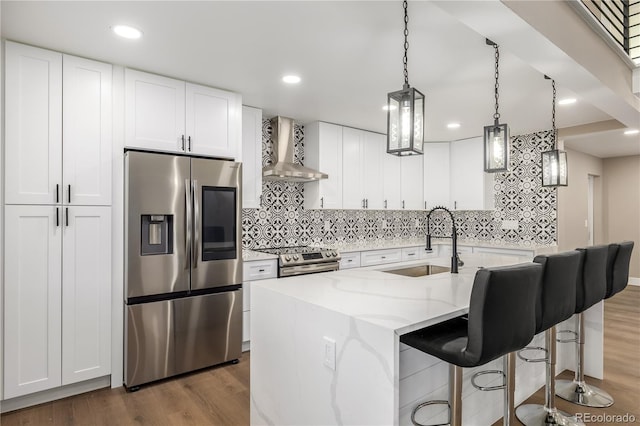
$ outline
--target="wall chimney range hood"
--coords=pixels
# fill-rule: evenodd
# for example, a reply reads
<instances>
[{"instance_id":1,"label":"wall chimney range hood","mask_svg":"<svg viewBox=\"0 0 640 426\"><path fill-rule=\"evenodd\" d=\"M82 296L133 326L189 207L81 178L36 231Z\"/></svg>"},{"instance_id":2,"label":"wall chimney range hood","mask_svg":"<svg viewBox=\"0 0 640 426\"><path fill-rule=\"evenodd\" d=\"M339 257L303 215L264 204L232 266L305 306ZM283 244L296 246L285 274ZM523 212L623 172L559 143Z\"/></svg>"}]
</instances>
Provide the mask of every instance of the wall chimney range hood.
<instances>
[{"instance_id":1,"label":"wall chimney range hood","mask_svg":"<svg viewBox=\"0 0 640 426\"><path fill-rule=\"evenodd\" d=\"M296 182L308 182L328 178L328 175L313 169L294 163L294 119L278 116L271 119L272 131L272 136L276 158L276 163L263 168L263 179L268 180Z\"/></svg>"}]
</instances>

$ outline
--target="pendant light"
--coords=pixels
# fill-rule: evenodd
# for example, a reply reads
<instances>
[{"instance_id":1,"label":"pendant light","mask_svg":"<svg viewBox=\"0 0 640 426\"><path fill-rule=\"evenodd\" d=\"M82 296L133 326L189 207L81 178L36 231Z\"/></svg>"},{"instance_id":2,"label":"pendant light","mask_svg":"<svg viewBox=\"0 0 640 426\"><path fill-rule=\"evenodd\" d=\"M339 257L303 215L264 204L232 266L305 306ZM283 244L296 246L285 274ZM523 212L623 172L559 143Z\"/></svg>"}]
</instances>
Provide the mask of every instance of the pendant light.
<instances>
[{"instance_id":1,"label":"pendant light","mask_svg":"<svg viewBox=\"0 0 640 426\"><path fill-rule=\"evenodd\" d=\"M557 131L555 121L556 89L555 80L552 79L553 98L552 111L552 132L553 142L552 149L542 153L542 186L547 187L568 186L568 179L567 156L565 151L557 149ZM546 74L545 79L550 79Z\"/></svg>"},{"instance_id":2,"label":"pendant light","mask_svg":"<svg viewBox=\"0 0 640 426\"><path fill-rule=\"evenodd\" d=\"M498 91L499 87L499 46L491 40L486 39L486 44L494 47L495 53L495 82L494 89L495 103L494 124L484 127L484 172L503 172L507 171L509 160L509 129L507 124L500 124L499 121L500 116L499 111L499 95Z\"/></svg>"},{"instance_id":3,"label":"pendant light","mask_svg":"<svg viewBox=\"0 0 640 426\"><path fill-rule=\"evenodd\" d=\"M423 154L424 118L424 95L416 89L409 86L407 65L408 37L408 26L407 1L403 0L404 14L404 55L403 59L404 69L404 84L402 90L388 93L387 114L387 153L399 156Z\"/></svg>"}]
</instances>

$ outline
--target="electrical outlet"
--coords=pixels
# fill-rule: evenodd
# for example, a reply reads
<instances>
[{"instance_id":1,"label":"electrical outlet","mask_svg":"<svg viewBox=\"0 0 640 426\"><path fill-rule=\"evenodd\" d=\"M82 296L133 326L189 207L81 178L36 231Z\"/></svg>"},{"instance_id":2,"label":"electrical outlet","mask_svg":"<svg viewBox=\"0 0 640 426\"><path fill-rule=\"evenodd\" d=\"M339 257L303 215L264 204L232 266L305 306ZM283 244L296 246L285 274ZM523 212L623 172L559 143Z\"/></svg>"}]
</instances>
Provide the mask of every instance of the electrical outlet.
<instances>
[{"instance_id":1,"label":"electrical outlet","mask_svg":"<svg viewBox=\"0 0 640 426\"><path fill-rule=\"evenodd\" d=\"M420 225L420 221L417 217L415 220L415 226L417 229Z\"/></svg>"},{"instance_id":2,"label":"electrical outlet","mask_svg":"<svg viewBox=\"0 0 640 426\"><path fill-rule=\"evenodd\" d=\"M502 229L507 230L517 230L519 225L519 224L518 220L503 220L502 223Z\"/></svg>"},{"instance_id":3,"label":"electrical outlet","mask_svg":"<svg viewBox=\"0 0 640 426\"><path fill-rule=\"evenodd\" d=\"M323 360L324 365L331 369L335 371L336 367L336 341L328 337L324 336L324 362Z\"/></svg>"},{"instance_id":4,"label":"electrical outlet","mask_svg":"<svg viewBox=\"0 0 640 426\"><path fill-rule=\"evenodd\" d=\"M331 228L331 224L330 220L325 220L324 225L324 230L325 232L329 232Z\"/></svg>"},{"instance_id":5,"label":"electrical outlet","mask_svg":"<svg viewBox=\"0 0 640 426\"><path fill-rule=\"evenodd\" d=\"M386 219L382 219L382 226L381 226L383 230L386 229L387 229L387 221Z\"/></svg>"}]
</instances>

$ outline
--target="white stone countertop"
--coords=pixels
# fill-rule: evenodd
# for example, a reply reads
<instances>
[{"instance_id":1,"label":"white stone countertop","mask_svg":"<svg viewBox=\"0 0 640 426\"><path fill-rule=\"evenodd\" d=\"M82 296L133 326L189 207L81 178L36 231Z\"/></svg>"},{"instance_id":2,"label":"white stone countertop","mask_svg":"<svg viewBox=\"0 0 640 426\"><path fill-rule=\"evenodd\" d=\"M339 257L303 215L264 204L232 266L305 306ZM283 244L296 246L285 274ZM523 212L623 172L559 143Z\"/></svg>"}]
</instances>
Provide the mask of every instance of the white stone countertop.
<instances>
[{"instance_id":1,"label":"white stone countertop","mask_svg":"<svg viewBox=\"0 0 640 426\"><path fill-rule=\"evenodd\" d=\"M471 290L476 271L480 266L488 267L528 262L530 259L492 254L466 254L464 258L465 265L459 269L459 274L444 273L420 277L409 277L388 273L382 271L414 265L432 264L450 267L450 257L442 257L406 262L401 265L381 265L365 268L358 268L292 277L257 281L252 285L262 287L286 297L296 298L307 303L361 320L394 332L399 335L440 322L465 313L468 309Z\"/></svg>"},{"instance_id":2,"label":"white stone countertop","mask_svg":"<svg viewBox=\"0 0 640 426\"><path fill-rule=\"evenodd\" d=\"M362 241L350 243L322 244L318 246L332 248L344 253L351 252L374 250L393 248L407 247L424 246L426 242L425 238L413 239L376 240ZM457 242L458 246L466 246L503 249L520 250L531 250L538 254L543 254L552 253L557 251L557 245L540 245L530 244L530 245L510 243L460 239ZM433 238L432 245L451 245L451 239Z\"/></svg>"},{"instance_id":3,"label":"white stone countertop","mask_svg":"<svg viewBox=\"0 0 640 426\"><path fill-rule=\"evenodd\" d=\"M260 252L255 251L251 250L242 250L242 258L244 262L258 261L263 260L269 260L278 259L277 255Z\"/></svg>"}]
</instances>

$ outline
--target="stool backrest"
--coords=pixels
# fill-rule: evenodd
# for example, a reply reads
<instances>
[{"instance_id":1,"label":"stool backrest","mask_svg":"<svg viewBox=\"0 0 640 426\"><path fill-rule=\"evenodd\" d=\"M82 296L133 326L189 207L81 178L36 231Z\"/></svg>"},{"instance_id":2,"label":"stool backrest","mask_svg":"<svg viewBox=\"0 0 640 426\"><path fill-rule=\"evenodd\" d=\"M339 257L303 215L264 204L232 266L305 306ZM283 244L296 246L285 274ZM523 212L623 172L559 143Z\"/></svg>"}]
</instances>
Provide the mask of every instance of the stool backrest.
<instances>
[{"instance_id":1,"label":"stool backrest","mask_svg":"<svg viewBox=\"0 0 640 426\"><path fill-rule=\"evenodd\" d=\"M609 244L609 253L607 265L607 292L605 298L609 298L623 290L627 286L629 277L629 268L634 242L632 241L627 241L616 244Z\"/></svg>"},{"instance_id":2,"label":"stool backrest","mask_svg":"<svg viewBox=\"0 0 640 426\"><path fill-rule=\"evenodd\" d=\"M607 292L607 264L609 248L606 244L584 248L575 249L581 253L581 259L578 273L576 291L576 302L575 313L580 313L604 299Z\"/></svg>"},{"instance_id":3,"label":"stool backrest","mask_svg":"<svg viewBox=\"0 0 640 426\"><path fill-rule=\"evenodd\" d=\"M543 265L544 269L542 283L537 301L536 316L537 320L536 333L542 332L559 323L571 317L575 313L576 299L576 286L581 256L580 252L574 250L550 255L539 255L534 258L534 262Z\"/></svg>"},{"instance_id":4,"label":"stool backrest","mask_svg":"<svg viewBox=\"0 0 640 426\"><path fill-rule=\"evenodd\" d=\"M538 293L543 270L542 266L532 263L504 267L481 269L476 273L472 290L468 318L468 341L464 356L476 365L482 365L510 352L518 350L526 346L533 339L535 328L535 298Z\"/></svg>"}]
</instances>

